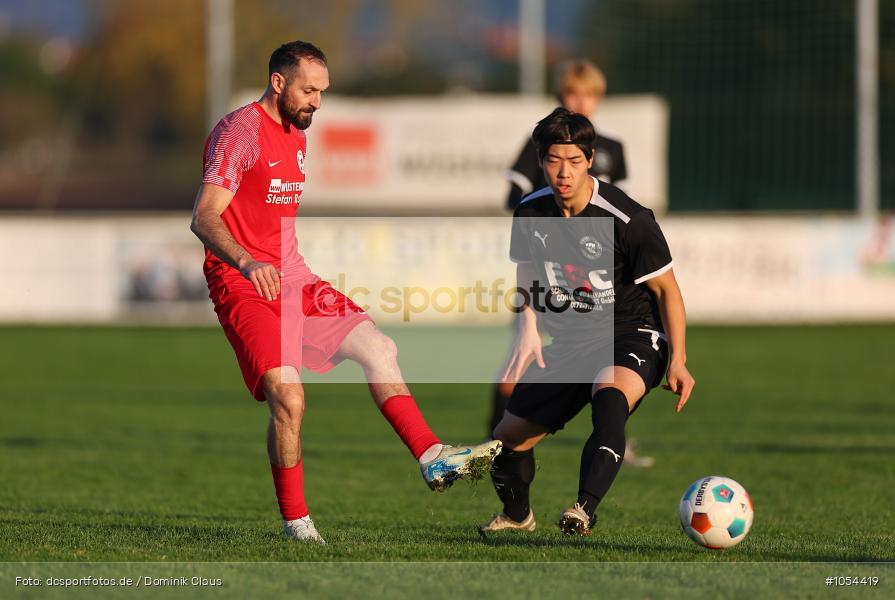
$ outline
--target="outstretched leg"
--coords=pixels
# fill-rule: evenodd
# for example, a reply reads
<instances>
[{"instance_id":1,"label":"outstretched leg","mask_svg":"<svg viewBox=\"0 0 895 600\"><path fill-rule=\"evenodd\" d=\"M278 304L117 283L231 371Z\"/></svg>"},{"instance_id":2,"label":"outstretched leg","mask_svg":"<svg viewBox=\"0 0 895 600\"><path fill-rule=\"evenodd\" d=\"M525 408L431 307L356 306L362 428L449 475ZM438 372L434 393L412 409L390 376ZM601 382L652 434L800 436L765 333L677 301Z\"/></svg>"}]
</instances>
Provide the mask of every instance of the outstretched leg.
<instances>
[{"instance_id":1,"label":"outstretched leg","mask_svg":"<svg viewBox=\"0 0 895 600\"><path fill-rule=\"evenodd\" d=\"M482 467L487 467L500 450L500 443L492 442L470 447L453 447L443 445L428 426L403 378L397 359L397 347L393 340L381 332L373 323L368 321L360 324L347 335L340 346L336 358L353 360L359 364L364 371L374 401L397 434L420 464L423 476L430 488L436 490L447 489L455 479L466 476L477 478Z\"/></svg>"},{"instance_id":2,"label":"outstretched leg","mask_svg":"<svg viewBox=\"0 0 895 600\"><path fill-rule=\"evenodd\" d=\"M397 347L393 340L383 334L372 322L366 321L355 328L344 338L336 358L353 360L362 367L374 402L413 455L418 460L437 456L442 446L437 436L432 432L418 408L403 378L397 359Z\"/></svg>"}]
</instances>

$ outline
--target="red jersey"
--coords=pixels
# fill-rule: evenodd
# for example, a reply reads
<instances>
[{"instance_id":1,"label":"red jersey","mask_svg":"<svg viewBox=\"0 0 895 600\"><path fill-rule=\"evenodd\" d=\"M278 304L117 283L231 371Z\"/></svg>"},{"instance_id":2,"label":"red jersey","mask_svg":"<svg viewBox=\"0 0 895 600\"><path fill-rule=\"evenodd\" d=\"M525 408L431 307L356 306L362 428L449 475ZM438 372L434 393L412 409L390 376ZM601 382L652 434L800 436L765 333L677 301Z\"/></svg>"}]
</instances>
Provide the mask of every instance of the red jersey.
<instances>
[{"instance_id":1,"label":"red jersey","mask_svg":"<svg viewBox=\"0 0 895 600\"><path fill-rule=\"evenodd\" d=\"M203 183L217 185L234 192L234 197L221 216L231 234L256 260L269 263L284 272L284 278L291 280L314 278L298 251L294 225L305 180L306 137L303 131L293 126L287 131L264 111L260 104L254 102L232 112L219 121L206 140L203 163ZM236 280L251 285L238 271L218 258L206 247L204 269L207 280L222 278L226 283Z\"/></svg>"}]
</instances>

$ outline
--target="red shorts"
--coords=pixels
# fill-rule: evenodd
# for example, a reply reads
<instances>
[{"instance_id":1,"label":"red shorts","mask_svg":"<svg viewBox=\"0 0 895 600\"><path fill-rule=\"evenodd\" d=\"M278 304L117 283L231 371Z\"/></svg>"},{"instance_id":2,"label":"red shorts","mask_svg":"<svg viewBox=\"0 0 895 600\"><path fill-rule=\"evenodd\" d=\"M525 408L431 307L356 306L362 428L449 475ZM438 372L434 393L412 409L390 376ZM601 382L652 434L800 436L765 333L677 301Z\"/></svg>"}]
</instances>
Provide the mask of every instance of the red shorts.
<instances>
[{"instance_id":1,"label":"red shorts","mask_svg":"<svg viewBox=\"0 0 895 600\"><path fill-rule=\"evenodd\" d=\"M260 297L248 281L228 282L218 279L209 282L210 294L218 318L235 353L246 385L256 400L265 401L260 381L263 374L273 368L291 366L300 372L303 366L317 373L326 372L339 363L333 357L349 332L361 323L371 319L361 308L327 282L319 279L294 283L283 283L280 296L273 302Z\"/></svg>"}]
</instances>

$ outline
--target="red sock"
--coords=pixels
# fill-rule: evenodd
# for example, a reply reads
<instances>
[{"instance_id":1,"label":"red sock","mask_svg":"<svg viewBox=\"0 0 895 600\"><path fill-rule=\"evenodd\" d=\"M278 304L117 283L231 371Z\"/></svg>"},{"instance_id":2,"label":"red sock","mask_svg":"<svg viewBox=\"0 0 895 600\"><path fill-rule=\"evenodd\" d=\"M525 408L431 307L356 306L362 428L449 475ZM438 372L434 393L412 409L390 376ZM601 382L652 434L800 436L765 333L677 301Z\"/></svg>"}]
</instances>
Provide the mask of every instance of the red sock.
<instances>
[{"instance_id":1,"label":"red sock","mask_svg":"<svg viewBox=\"0 0 895 600\"><path fill-rule=\"evenodd\" d=\"M301 459L294 467L282 467L271 465L271 469L281 514L284 520L293 520L307 516L309 512L305 502L303 490L303 472Z\"/></svg>"},{"instance_id":2,"label":"red sock","mask_svg":"<svg viewBox=\"0 0 895 600\"><path fill-rule=\"evenodd\" d=\"M441 442L430 429L411 395L397 395L386 399L381 408L381 412L386 419L391 424L395 431L417 460L428 448Z\"/></svg>"}]
</instances>

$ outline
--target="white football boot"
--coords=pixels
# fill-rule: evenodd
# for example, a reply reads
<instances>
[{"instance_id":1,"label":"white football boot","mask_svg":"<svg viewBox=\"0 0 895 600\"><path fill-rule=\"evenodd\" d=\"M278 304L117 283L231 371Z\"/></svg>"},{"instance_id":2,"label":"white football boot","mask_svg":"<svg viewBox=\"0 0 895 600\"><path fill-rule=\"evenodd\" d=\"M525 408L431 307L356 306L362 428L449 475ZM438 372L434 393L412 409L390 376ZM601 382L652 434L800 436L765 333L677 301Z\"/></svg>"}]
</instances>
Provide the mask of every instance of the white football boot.
<instances>
[{"instance_id":1,"label":"white football boot","mask_svg":"<svg viewBox=\"0 0 895 600\"><path fill-rule=\"evenodd\" d=\"M317 530L310 516L306 516L298 519L284 522L283 535L289 539L293 539L304 542L315 542L322 545L326 545L325 541Z\"/></svg>"},{"instance_id":2,"label":"white football boot","mask_svg":"<svg viewBox=\"0 0 895 600\"><path fill-rule=\"evenodd\" d=\"M574 535L591 536L591 522L589 518L581 505L577 503L573 507L565 510L561 515L558 525L561 531L568 535Z\"/></svg>"},{"instance_id":3,"label":"white football boot","mask_svg":"<svg viewBox=\"0 0 895 600\"><path fill-rule=\"evenodd\" d=\"M479 533L484 537L489 533L504 530L522 530L531 532L536 530L536 523L533 512L531 509L526 518L520 522L515 521L505 514L501 513L493 517L491 521L479 527Z\"/></svg>"},{"instance_id":4,"label":"white football boot","mask_svg":"<svg viewBox=\"0 0 895 600\"><path fill-rule=\"evenodd\" d=\"M459 478L480 479L489 472L494 459L501 452L502 444L499 440L493 440L485 443L473 446L452 446L444 445L438 455L432 460L421 464L420 469L423 477L430 489L441 492L447 489Z\"/></svg>"}]
</instances>

